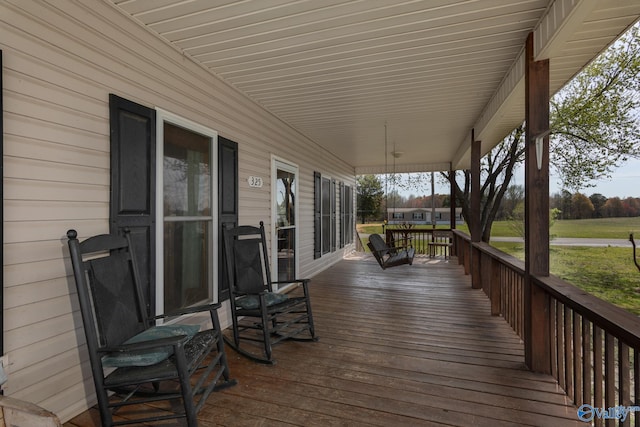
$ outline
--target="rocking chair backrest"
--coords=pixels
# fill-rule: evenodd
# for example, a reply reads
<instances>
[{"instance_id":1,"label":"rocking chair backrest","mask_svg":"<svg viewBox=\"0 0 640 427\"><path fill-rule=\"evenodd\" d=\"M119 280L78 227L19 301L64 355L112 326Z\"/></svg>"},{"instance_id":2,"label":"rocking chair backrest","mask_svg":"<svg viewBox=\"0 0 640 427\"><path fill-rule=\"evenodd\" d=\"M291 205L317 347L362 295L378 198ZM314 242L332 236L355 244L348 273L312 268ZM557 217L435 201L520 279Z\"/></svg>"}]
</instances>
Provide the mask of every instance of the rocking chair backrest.
<instances>
[{"instance_id":1,"label":"rocking chair backrest","mask_svg":"<svg viewBox=\"0 0 640 427\"><path fill-rule=\"evenodd\" d=\"M89 348L119 345L148 327L145 305L142 299L128 236L101 235L90 238L81 243L75 238L77 233L71 229L67 234L69 238L69 250L72 258L79 300ZM93 329L88 325L94 325Z\"/></svg>"},{"instance_id":2,"label":"rocking chair backrest","mask_svg":"<svg viewBox=\"0 0 640 427\"><path fill-rule=\"evenodd\" d=\"M265 235L263 222L260 222L260 227L246 226L240 226L232 230L224 229L225 245L225 253L227 261L228 271L234 273L230 280L230 284L233 293L253 293L272 290Z\"/></svg>"}]
</instances>

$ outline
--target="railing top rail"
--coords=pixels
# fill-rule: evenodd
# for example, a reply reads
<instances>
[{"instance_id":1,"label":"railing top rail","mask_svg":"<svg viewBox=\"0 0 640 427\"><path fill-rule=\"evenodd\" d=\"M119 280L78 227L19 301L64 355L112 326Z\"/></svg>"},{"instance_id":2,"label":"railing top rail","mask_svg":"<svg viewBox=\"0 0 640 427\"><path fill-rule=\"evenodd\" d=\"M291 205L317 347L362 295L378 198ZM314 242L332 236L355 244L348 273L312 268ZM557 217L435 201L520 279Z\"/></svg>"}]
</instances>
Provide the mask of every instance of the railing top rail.
<instances>
[{"instance_id":1,"label":"railing top rail","mask_svg":"<svg viewBox=\"0 0 640 427\"><path fill-rule=\"evenodd\" d=\"M507 266L514 271L520 274L525 275L525 263L521 260L494 247L487 243L483 242L474 242L472 245L482 252L498 260L503 264Z\"/></svg>"}]
</instances>

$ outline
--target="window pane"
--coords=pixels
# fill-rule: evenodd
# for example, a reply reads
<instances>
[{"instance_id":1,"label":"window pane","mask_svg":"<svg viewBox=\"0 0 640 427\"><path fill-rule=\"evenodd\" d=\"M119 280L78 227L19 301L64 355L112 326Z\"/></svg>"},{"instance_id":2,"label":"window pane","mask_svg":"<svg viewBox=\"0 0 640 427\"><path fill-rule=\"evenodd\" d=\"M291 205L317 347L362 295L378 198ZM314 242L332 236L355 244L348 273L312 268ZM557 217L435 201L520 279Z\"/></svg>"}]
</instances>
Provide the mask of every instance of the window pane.
<instances>
[{"instance_id":1,"label":"window pane","mask_svg":"<svg viewBox=\"0 0 640 427\"><path fill-rule=\"evenodd\" d=\"M279 169L277 171L277 187L276 192L277 216L278 226L291 226L295 225L295 204L295 174Z\"/></svg>"},{"instance_id":2,"label":"window pane","mask_svg":"<svg viewBox=\"0 0 640 427\"><path fill-rule=\"evenodd\" d=\"M177 221L164 223L164 298L165 312L195 304L201 301L210 299L209 286L209 252L208 248L209 232L209 221Z\"/></svg>"},{"instance_id":3,"label":"window pane","mask_svg":"<svg viewBox=\"0 0 640 427\"><path fill-rule=\"evenodd\" d=\"M210 138L165 122L164 131L163 184L164 188L164 216L211 216L211 197Z\"/></svg>"},{"instance_id":4,"label":"window pane","mask_svg":"<svg viewBox=\"0 0 640 427\"><path fill-rule=\"evenodd\" d=\"M296 278L295 269L295 228L287 228L277 230L278 246L277 258L278 260L278 281L294 280Z\"/></svg>"}]
</instances>

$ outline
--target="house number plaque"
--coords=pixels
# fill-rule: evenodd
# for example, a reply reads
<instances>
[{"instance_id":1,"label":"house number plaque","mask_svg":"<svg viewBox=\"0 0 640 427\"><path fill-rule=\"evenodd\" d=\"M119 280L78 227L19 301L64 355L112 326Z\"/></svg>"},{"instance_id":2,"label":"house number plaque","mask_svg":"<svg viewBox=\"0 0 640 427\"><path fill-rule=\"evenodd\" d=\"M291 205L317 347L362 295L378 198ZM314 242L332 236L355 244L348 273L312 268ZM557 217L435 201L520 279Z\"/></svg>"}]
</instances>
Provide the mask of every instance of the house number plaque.
<instances>
[{"instance_id":1,"label":"house number plaque","mask_svg":"<svg viewBox=\"0 0 640 427\"><path fill-rule=\"evenodd\" d=\"M250 187L261 188L263 185L263 181L262 177L250 176L248 178L248 183Z\"/></svg>"}]
</instances>

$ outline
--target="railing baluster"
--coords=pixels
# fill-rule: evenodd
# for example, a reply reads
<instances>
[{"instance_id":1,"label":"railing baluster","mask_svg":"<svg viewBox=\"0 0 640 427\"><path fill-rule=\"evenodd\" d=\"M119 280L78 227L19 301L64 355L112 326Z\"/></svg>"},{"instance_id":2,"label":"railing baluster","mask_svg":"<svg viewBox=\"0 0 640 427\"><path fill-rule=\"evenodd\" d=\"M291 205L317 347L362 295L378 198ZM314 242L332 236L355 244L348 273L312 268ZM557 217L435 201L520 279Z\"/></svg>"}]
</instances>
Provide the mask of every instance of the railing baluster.
<instances>
[{"instance_id":1,"label":"railing baluster","mask_svg":"<svg viewBox=\"0 0 640 427\"><path fill-rule=\"evenodd\" d=\"M616 361L615 352L615 337L605 331L605 357L604 355L605 365L605 408L610 408L616 406L616 380L615 365ZM606 427L612 427L616 424L613 419L606 419Z\"/></svg>"},{"instance_id":2,"label":"railing baluster","mask_svg":"<svg viewBox=\"0 0 640 427\"><path fill-rule=\"evenodd\" d=\"M514 315L516 319L516 330L519 336L523 338L524 322L524 309L523 305L524 297L523 298L524 290L524 285L523 278L518 276L519 275L514 274L515 291L516 299L514 303L515 309Z\"/></svg>"},{"instance_id":3,"label":"railing baluster","mask_svg":"<svg viewBox=\"0 0 640 427\"><path fill-rule=\"evenodd\" d=\"M516 295L517 287L515 282L513 272L509 276L509 304L508 310L509 316L509 323L514 331L518 330L516 310L517 310L517 305L516 303L517 299Z\"/></svg>"},{"instance_id":4,"label":"railing baluster","mask_svg":"<svg viewBox=\"0 0 640 427\"><path fill-rule=\"evenodd\" d=\"M572 344L573 340L572 319L572 313L573 313L569 307L565 305L564 308L564 330L565 338L564 336L565 350L565 383L566 385L565 390L568 396L572 396L574 391L573 372L573 359Z\"/></svg>"},{"instance_id":5,"label":"railing baluster","mask_svg":"<svg viewBox=\"0 0 640 427\"><path fill-rule=\"evenodd\" d=\"M573 378L574 390L573 397L574 403L578 406L582 405L583 383L583 374L582 365L583 361L582 352L582 341L581 320L581 316L573 311L573 326L572 330L573 336Z\"/></svg>"},{"instance_id":6,"label":"railing baluster","mask_svg":"<svg viewBox=\"0 0 640 427\"><path fill-rule=\"evenodd\" d=\"M583 384L582 403L588 404L592 403L592 340L591 328L592 324L584 317L582 317L582 349L583 361L582 366Z\"/></svg>"},{"instance_id":7,"label":"railing baluster","mask_svg":"<svg viewBox=\"0 0 640 427\"><path fill-rule=\"evenodd\" d=\"M630 375L629 346L618 340L618 375L619 405L625 407L630 407L632 404L631 400ZM631 425L629 417L628 417L619 425L627 427Z\"/></svg>"},{"instance_id":8,"label":"railing baluster","mask_svg":"<svg viewBox=\"0 0 640 427\"><path fill-rule=\"evenodd\" d=\"M633 386L634 394L632 400L635 405L640 405L640 401L638 400L640 397L640 353L637 349L633 349ZM640 413L635 413L635 411L633 415L634 419L634 423L635 427L640 427Z\"/></svg>"},{"instance_id":9,"label":"railing baluster","mask_svg":"<svg viewBox=\"0 0 640 427\"><path fill-rule=\"evenodd\" d=\"M558 354L557 352L558 366L558 382L561 388L567 391L566 384L566 377L565 348L565 338L564 305L559 303L558 306L556 315L557 315L556 323L557 331L556 330Z\"/></svg>"},{"instance_id":10,"label":"railing baluster","mask_svg":"<svg viewBox=\"0 0 640 427\"><path fill-rule=\"evenodd\" d=\"M593 349L594 371L594 395L593 408L601 408L604 406L603 383L604 379L603 370L603 362L604 358L603 353L603 333L602 329L594 325L593 336ZM594 418L595 426L600 427L604 424L602 418Z\"/></svg>"},{"instance_id":11,"label":"railing baluster","mask_svg":"<svg viewBox=\"0 0 640 427\"><path fill-rule=\"evenodd\" d=\"M550 341L551 361L551 374L557 381L558 377L558 362L557 355L558 351L557 334L557 308L558 302L555 298L551 298L550 304L550 308L549 317L551 321L549 323L549 336L551 337Z\"/></svg>"},{"instance_id":12,"label":"railing baluster","mask_svg":"<svg viewBox=\"0 0 640 427\"><path fill-rule=\"evenodd\" d=\"M507 302L508 308L505 310L508 314L508 321L512 329L517 330L516 323L515 318L516 320L515 311L516 308L515 303L515 296L514 298L516 287L515 289L515 284L513 278L514 277L512 272L508 272L508 284L509 290Z\"/></svg>"}]
</instances>

